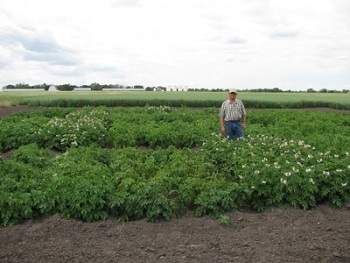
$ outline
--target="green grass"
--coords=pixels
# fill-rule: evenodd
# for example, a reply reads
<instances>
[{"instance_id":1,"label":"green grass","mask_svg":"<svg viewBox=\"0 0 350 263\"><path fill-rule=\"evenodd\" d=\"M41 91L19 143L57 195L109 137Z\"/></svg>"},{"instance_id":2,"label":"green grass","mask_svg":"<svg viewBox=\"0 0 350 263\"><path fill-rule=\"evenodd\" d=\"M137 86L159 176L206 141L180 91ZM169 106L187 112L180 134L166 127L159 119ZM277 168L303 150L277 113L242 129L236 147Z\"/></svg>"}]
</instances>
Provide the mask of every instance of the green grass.
<instances>
[{"instance_id":1,"label":"green grass","mask_svg":"<svg viewBox=\"0 0 350 263\"><path fill-rule=\"evenodd\" d=\"M218 92L157 92L135 91L128 92L58 92L54 93L44 92L16 92L11 93L5 92L0 93L0 106L5 106L18 104L22 101L38 101L48 101L60 99L79 100L109 100L113 99L120 100L195 100L202 101L207 100L220 101L226 99L226 93ZM346 105L350 105L350 93L346 94L340 93L274 93L248 92L243 92L237 97L243 100L269 102L284 102L295 103L303 101L311 102L326 102Z\"/></svg>"}]
</instances>

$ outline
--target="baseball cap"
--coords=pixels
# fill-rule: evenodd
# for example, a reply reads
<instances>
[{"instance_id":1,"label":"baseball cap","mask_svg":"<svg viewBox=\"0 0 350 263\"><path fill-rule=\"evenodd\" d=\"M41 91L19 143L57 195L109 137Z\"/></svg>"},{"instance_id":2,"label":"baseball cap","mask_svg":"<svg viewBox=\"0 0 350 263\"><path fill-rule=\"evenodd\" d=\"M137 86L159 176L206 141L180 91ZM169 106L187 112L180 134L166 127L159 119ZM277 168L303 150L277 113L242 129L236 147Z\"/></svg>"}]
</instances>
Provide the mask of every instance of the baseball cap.
<instances>
[{"instance_id":1,"label":"baseball cap","mask_svg":"<svg viewBox=\"0 0 350 263\"><path fill-rule=\"evenodd\" d=\"M237 90L235 89L229 89L229 93L233 93L238 94Z\"/></svg>"}]
</instances>

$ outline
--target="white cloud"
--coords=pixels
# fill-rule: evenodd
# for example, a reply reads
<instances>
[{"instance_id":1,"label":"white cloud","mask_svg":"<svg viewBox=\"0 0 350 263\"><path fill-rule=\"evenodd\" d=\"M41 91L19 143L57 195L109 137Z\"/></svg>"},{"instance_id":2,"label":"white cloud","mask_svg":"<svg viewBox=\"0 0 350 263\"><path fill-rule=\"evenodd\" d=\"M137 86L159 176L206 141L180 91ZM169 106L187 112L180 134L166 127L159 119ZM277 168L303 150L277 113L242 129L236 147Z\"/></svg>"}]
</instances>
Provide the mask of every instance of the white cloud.
<instances>
[{"instance_id":1,"label":"white cloud","mask_svg":"<svg viewBox=\"0 0 350 263\"><path fill-rule=\"evenodd\" d=\"M265 88L278 86L285 89L328 88L341 89L350 85L350 50L350 2L346 0L287 0L283 1L273 0L180 0L176 1L158 0L101 0L52 1L38 0L31 1L3 0L0 9L0 85L21 82L37 83L48 82L83 84L92 82L155 85L187 85L199 88L225 88L233 86L239 88Z\"/></svg>"}]
</instances>

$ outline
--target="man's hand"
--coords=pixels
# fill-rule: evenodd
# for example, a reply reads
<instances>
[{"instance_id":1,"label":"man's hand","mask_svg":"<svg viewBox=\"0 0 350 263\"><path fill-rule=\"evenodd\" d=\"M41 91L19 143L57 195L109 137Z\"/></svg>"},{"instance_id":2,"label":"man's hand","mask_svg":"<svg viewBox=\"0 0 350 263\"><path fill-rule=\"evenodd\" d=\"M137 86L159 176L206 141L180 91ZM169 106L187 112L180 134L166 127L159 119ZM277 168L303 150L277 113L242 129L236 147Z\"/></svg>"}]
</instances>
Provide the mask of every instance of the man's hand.
<instances>
[{"instance_id":1,"label":"man's hand","mask_svg":"<svg viewBox=\"0 0 350 263\"><path fill-rule=\"evenodd\" d=\"M223 127L221 127L221 133L224 137L225 135L225 128Z\"/></svg>"},{"instance_id":2,"label":"man's hand","mask_svg":"<svg viewBox=\"0 0 350 263\"><path fill-rule=\"evenodd\" d=\"M243 128L245 129L247 126L246 122L243 122L242 125Z\"/></svg>"}]
</instances>

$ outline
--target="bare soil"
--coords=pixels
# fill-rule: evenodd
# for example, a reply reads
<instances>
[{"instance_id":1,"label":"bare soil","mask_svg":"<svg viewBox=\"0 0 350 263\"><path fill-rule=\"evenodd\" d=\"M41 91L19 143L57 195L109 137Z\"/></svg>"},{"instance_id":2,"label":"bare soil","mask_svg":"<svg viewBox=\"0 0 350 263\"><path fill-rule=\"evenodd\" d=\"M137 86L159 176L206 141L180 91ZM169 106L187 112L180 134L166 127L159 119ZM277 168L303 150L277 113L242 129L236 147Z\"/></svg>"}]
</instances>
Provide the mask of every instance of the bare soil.
<instances>
[{"instance_id":1,"label":"bare soil","mask_svg":"<svg viewBox=\"0 0 350 263\"><path fill-rule=\"evenodd\" d=\"M350 262L350 208L334 209L323 205L311 210L303 210L288 208L274 208L262 213L242 212L235 212L228 214L231 224L226 226L220 224L215 220L208 217L198 218L188 215L178 219L173 219L169 222L150 223L143 220L124 223L112 219L91 223L84 223L80 221L64 219L56 215L47 218L31 220L19 225L0 228L0 262L178 262L319 262Z\"/></svg>"},{"instance_id":2,"label":"bare soil","mask_svg":"<svg viewBox=\"0 0 350 263\"><path fill-rule=\"evenodd\" d=\"M18 105L20 106L12 106L6 107L0 106L0 118L3 117L7 116L14 113L19 112L28 111L32 109L28 106L22 105Z\"/></svg>"}]
</instances>

